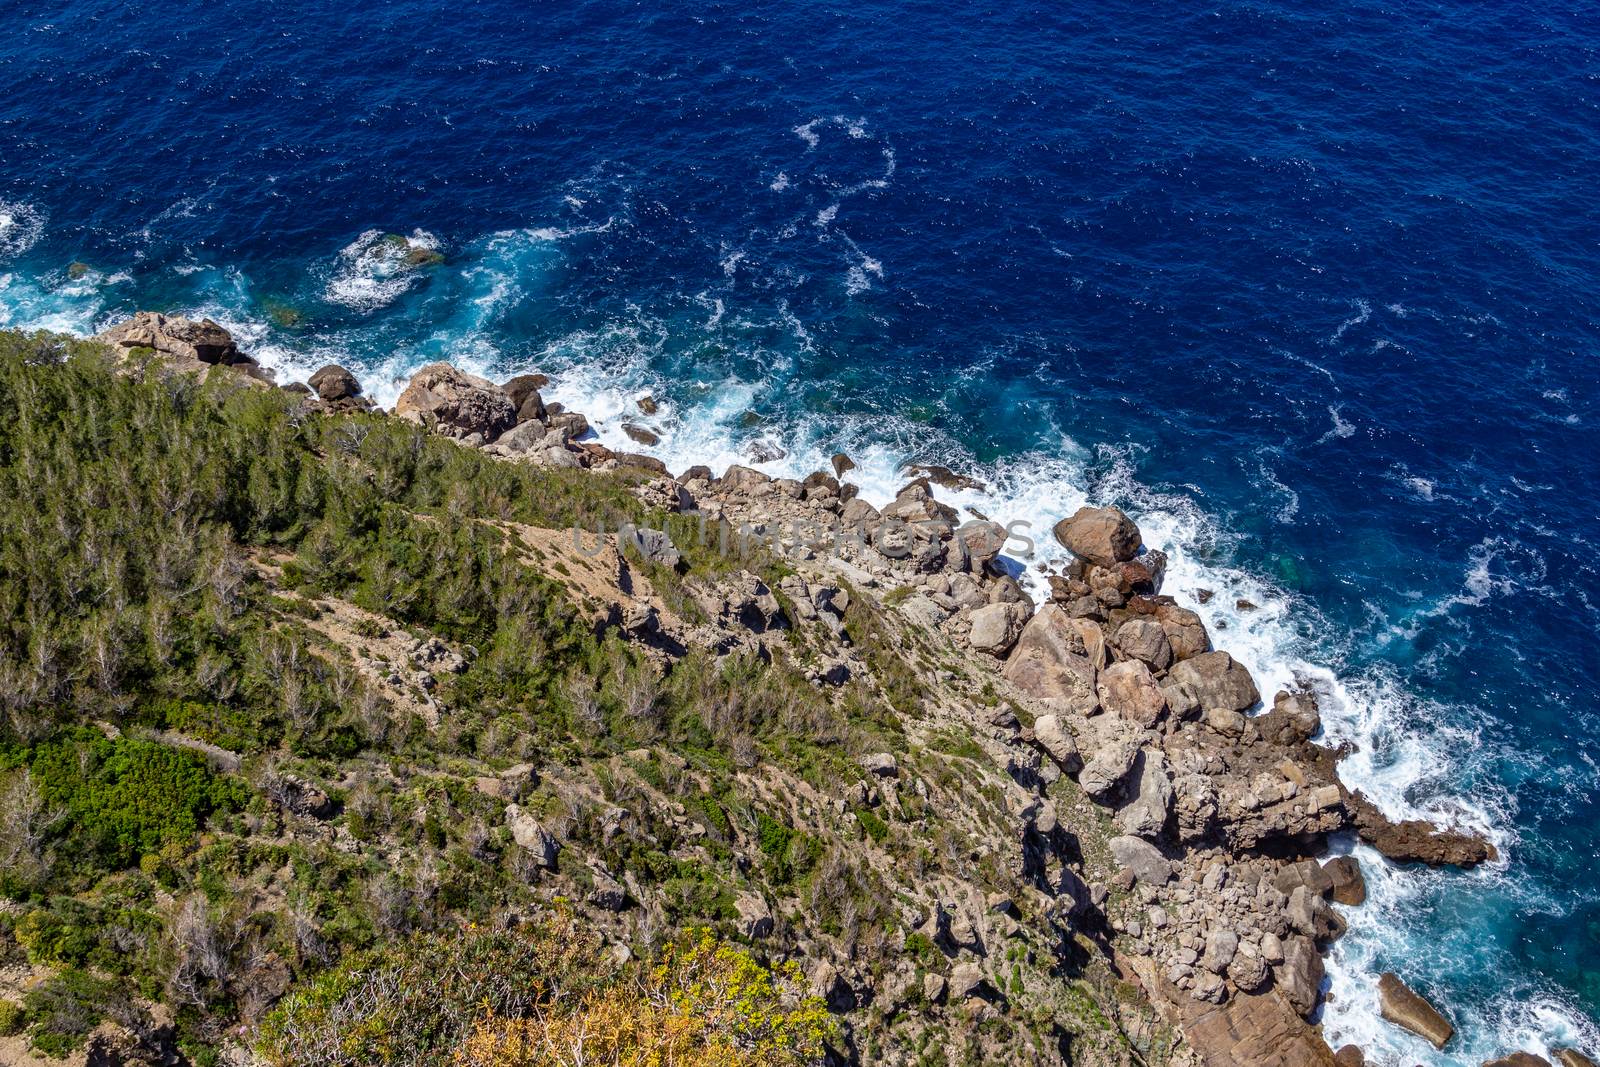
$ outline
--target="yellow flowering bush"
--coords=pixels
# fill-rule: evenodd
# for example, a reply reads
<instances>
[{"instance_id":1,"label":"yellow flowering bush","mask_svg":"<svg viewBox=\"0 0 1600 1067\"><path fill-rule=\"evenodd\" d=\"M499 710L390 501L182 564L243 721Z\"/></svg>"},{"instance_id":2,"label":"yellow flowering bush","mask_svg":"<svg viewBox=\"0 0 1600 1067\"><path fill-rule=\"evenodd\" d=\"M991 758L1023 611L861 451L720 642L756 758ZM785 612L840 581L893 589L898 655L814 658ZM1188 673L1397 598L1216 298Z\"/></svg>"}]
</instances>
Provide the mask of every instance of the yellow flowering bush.
<instances>
[{"instance_id":1,"label":"yellow flowering bush","mask_svg":"<svg viewBox=\"0 0 1600 1067\"><path fill-rule=\"evenodd\" d=\"M488 1014L479 1020L455 1054L456 1067L796 1067L820 1062L835 1027L820 998L800 996L800 973L793 963L770 971L744 952L703 933L666 951L657 963L565 1002L558 1000L517 1019Z\"/></svg>"}]
</instances>

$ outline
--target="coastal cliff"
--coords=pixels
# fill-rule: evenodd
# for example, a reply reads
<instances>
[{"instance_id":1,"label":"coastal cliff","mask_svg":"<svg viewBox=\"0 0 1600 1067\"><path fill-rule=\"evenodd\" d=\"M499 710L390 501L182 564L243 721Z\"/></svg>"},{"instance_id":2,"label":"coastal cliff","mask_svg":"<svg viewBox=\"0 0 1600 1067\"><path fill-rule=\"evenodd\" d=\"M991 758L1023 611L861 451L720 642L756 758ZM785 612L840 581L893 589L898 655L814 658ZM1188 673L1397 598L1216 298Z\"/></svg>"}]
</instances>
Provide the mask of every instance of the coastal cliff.
<instances>
[{"instance_id":1,"label":"coastal cliff","mask_svg":"<svg viewBox=\"0 0 1600 1067\"><path fill-rule=\"evenodd\" d=\"M657 460L594 443L585 416L544 402L538 374L497 385L442 363L419 369L389 415L371 409L355 376L335 366L282 390L215 325L144 314L87 344L19 337L6 357L6 407L19 415L0 453L18 504L4 561L8 804L5 996L16 1047L137 1062L342 1063L523 1062L483 1054L484 1003L350 1051L339 1036L400 1018L369 986L442 933L469 944L482 931L553 930L623 970L700 928L780 978L782 1011L826 1010L791 1046L848 1063L1353 1064L1361 1051L1328 1048L1317 1026L1325 952L1365 894L1358 862L1329 854L1330 836L1356 834L1393 862L1470 865L1495 858L1486 841L1421 822L1395 823L1337 776L1342 752L1323 747L1314 689L1265 694L1164 582L1163 552L1114 507L1063 514L1051 534L1074 558L1058 571L1019 573L1005 525L938 500L958 474L924 467L882 508L859 498L847 455L805 479L775 479L750 466L670 472ZM94 816L139 777L122 766L179 759L187 823L98 827ZM1397 982L1384 988L1385 1017L1443 1044L1452 1036L1438 1011Z\"/></svg>"}]
</instances>

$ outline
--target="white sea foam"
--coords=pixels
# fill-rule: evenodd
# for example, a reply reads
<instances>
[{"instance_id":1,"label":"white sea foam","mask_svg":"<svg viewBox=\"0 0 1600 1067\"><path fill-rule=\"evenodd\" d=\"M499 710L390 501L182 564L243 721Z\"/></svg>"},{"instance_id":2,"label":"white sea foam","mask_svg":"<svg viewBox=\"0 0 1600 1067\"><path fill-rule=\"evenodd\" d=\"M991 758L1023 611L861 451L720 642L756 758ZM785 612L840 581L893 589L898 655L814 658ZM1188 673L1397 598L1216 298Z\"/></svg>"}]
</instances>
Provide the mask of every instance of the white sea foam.
<instances>
[{"instance_id":1,"label":"white sea foam","mask_svg":"<svg viewBox=\"0 0 1600 1067\"><path fill-rule=\"evenodd\" d=\"M25 252L35 244L44 231L46 218L41 210L25 203L4 200L0 200L0 260L12 258Z\"/></svg>"},{"instance_id":2,"label":"white sea foam","mask_svg":"<svg viewBox=\"0 0 1600 1067\"><path fill-rule=\"evenodd\" d=\"M402 241L396 241L379 230L367 230L340 251L325 288L327 301L368 314L388 305L405 292L421 282L424 276L407 258L413 250L437 251L439 247L437 237L418 228Z\"/></svg>"}]
</instances>

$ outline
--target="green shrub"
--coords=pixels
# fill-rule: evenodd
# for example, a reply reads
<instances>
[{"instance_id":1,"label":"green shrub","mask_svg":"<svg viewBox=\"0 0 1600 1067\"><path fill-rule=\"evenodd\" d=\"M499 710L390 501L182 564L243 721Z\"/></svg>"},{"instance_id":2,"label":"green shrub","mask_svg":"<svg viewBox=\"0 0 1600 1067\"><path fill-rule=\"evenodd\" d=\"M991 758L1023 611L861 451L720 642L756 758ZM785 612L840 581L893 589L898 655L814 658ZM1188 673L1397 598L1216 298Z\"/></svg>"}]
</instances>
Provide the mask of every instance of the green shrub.
<instances>
[{"instance_id":1,"label":"green shrub","mask_svg":"<svg viewBox=\"0 0 1600 1067\"><path fill-rule=\"evenodd\" d=\"M886 822L874 812L869 809L860 809L856 813L859 822L866 833L873 841L881 843L886 839L889 833L889 828Z\"/></svg>"},{"instance_id":2,"label":"green shrub","mask_svg":"<svg viewBox=\"0 0 1600 1067\"><path fill-rule=\"evenodd\" d=\"M0 1036L12 1036L19 1033L27 1026L28 1020L27 1012L21 1004L8 1000L0 1000Z\"/></svg>"},{"instance_id":3,"label":"green shrub","mask_svg":"<svg viewBox=\"0 0 1600 1067\"><path fill-rule=\"evenodd\" d=\"M241 781L212 774L199 754L147 741L123 737L113 740L88 729L76 729L29 749L14 749L5 756L11 763L28 765L44 803L65 813L64 832L76 851L116 870L136 864L142 855L157 852L168 842L193 840L206 816L219 809L235 810L243 806L248 794Z\"/></svg>"}]
</instances>

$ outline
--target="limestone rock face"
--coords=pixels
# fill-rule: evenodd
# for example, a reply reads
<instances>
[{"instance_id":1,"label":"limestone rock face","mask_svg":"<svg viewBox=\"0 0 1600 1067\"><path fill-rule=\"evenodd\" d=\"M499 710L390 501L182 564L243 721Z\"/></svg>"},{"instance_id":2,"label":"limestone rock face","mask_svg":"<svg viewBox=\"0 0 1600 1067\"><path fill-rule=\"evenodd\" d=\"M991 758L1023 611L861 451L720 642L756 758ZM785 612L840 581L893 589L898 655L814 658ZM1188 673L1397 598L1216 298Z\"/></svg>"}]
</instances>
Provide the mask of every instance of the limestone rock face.
<instances>
[{"instance_id":1,"label":"limestone rock face","mask_svg":"<svg viewBox=\"0 0 1600 1067\"><path fill-rule=\"evenodd\" d=\"M489 442L516 424L517 413L511 401L499 387L488 381L460 370L447 363L435 363L425 366L416 372L396 402L394 414L415 419L433 431L459 438L478 436L481 442Z\"/></svg>"},{"instance_id":2,"label":"limestone rock face","mask_svg":"<svg viewBox=\"0 0 1600 1067\"><path fill-rule=\"evenodd\" d=\"M1053 529L1058 542L1078 556L1100 566L1109 567L1135 557L1140 544L1139 528L1118 508L1083 507L1072 516L1058 522Z\"/></svg>"},{"instance_id":3,"label":"limestone rock face","mask_svg":"<svg viewBox=\"0 0 1600 1067\"><path fill-rule=\"evenodd\" d=\"M1264 995L1239 994L1222 1007L1196 1005L1185 1024L1186 1036L1205 1067L1334 1067L1334 1056L1317 1030L1303 1021L1277 990L1270 990Z\"/></svg>"},{"instance_id":4,"label":"limestone rock face","mask_svg":"<svg viewBox=\"0 0 1600 1067\"><path fill-rule=\"evenodd\" d=\"M1173 667L1169 673L1169 682L1188 686L1194 694L1203 710L1220 709L1242 713L1260 701L1259 692L1247 669L1224 651L1202 653L1184 660Z\"/></svg>"},{"instance_id":5,"label":"limestone rock face","mask_svg":"<svg viewBox=\"0 0 1600 1067\"><path fill-rule=\"evenodd\" d=\"M1436 1049L1442 1049L1454 1034L1453 1025L1427 1000L1410 989L1393 973L1385 972L1379 978L1380 1012L1384 1019L1429 1041Z\"/></svg>"}]
</instances>

